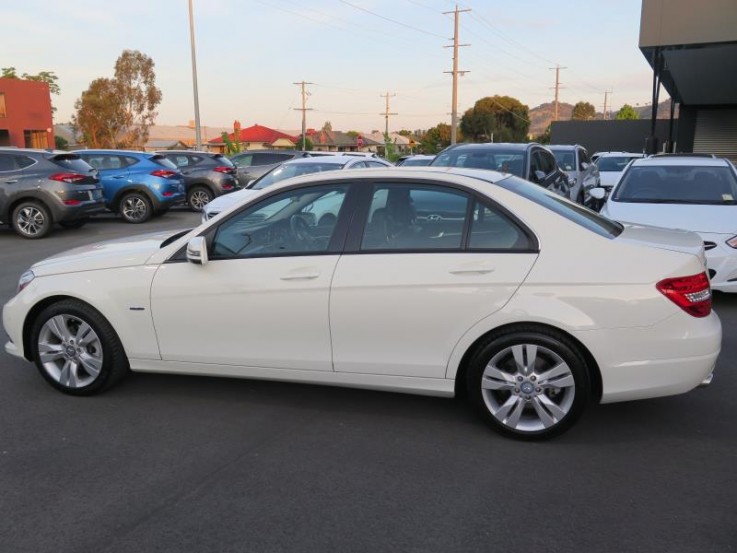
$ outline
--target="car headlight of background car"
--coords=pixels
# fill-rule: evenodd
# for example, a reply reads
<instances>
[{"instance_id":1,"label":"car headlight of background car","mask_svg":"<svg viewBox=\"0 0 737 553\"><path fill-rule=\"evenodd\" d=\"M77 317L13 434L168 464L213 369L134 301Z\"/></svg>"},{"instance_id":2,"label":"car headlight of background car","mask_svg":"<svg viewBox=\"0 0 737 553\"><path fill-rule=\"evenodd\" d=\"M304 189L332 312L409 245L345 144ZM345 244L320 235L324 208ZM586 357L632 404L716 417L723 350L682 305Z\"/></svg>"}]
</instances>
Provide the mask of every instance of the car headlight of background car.
<instances>
[{"instance_id":1,"label":"car headlight of background car","mask_svg":"<svg viewBox=\"0 0 737 553\"><path fill-rule=\"evenodd\" d=\"M22 291L29 284L35 279L35 275L32 270L26 270L20 277L18 283L17 292Z\"/></svg>"}]
</instances>

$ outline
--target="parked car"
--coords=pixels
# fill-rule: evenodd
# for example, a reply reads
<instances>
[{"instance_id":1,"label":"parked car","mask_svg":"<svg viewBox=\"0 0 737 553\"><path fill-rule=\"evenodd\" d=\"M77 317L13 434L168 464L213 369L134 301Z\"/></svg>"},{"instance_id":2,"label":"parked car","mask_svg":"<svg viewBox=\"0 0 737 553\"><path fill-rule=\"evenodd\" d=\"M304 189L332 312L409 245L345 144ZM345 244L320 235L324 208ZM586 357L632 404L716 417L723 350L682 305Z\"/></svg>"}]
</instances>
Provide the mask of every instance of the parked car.
<instances>
[{"instance_id":1,"label":"parked car","mask_svg":"<svg viewBox=\"0 0 737 553\"><path fill-rule=\"evenodd\" d=\"M236 166L238 182L240 188L246 188L249 183L278 166L282 163L297 158L306 157L310 154L307 152L288 150L254 150L239 153L230 157L231 162Z\"/></svg>"},{"instance_id":2,"label":"parked car","mask_svg":"<svg viewBox=\"0 0 737 553\"><path fill-rule=\"evenodd\" d=\"M599 186L605 189L607 198L613 187L620 179L626 166L633 160L645 157L644 154L624 152L601 152L595 163L599 170ZM587 193L587 198L586 205L594 209L599 210L603 204L603 200L596 200Z\"/></svg>"},{"instance_id":3,"label":"parked car","mask_svg":"<svg viewBox=\"0 0 737 553\"><path fill-rule=\"evenodd\" d=\"M713 289L728 292L737 292L737 173L734 166L726 159L682 156L674 157L667 156L636 159L629 164L601 210L605 216L628 223L694 231L700 235L706 249L706 262ZM604 198L605 190L599 187L591 193Z\"/></svg>"},{"instance_id":4,"label":"parked car","mask_svg":"<svg viewBox=\"0 0 737 553\"><path fill-rule=\"evenodd\" d=\"M183 175L186 191L187 203L193 211L200 212L206 204L219 196L233 192L238 188L238 181L236 177L236 167L224 154L195 151L168 151L158 152L174 164Z\"/></svg>"},{"instance_id":5,"label":"parked car","mask_svg":"<svg viewBox=\"0 0 737 553\"><path fill-rule=\"evenodd\" d=\"M35 363L43 378L58 391L85 396L111 387L129 371L181 373L304 382L451 397L464 392L492 427L504 434L523 439L547 438L569 429L591 401L614 402L680 394L709 382L721 347L721 323L713 310L700 237L690 232L621 225L512 175L468 169L390 169L317 173L278 183L196 229L91 245L35 264L21 276L18 293L3 308L3 323L9 338L5 351ZM340 204L338 219L322 222L311 216L315 203L330 196Z\"/></svg>"},{"instance_id":6,"label":"parked car","mask_svg":"<svg viewBox=\"0 0 737 553\"><path fill-rule=\"evenodd\" d=\"M183 203L185 199L185 189L183 177L174 164L160 154L122 150L81 150L74 152L81 158L97 170L104 192L105 205L110 210L121 215L124 221L135 224L146 222L153 216L164 214L173 206Z\"/></svg>"},{"instance_id":7,"label":"parked car","mask_svg":"<svg viewBox=\"0 0 737 553\"><path fill-rule=\"evenodd\" d=\"M566 197L570 196L568 177L558 166L552 153L540 144L534 143L522 144L500 143L486 143L484 144L459 144L450 146L439 153L431 163L431 167L460 167L485 169L509 173L527 180Z\"/></svg>"},{"instance_id":8,"label":"parked car","mask_svg":"<svg viewBox=\"0 0 737 553\"><path fill-rule=\"evenodd\" d=\"M558 166L565 172L569 179L570 187L569 198L583 205L588 199L588 191L600 184L599 169L589 158L588 152L583 146L577 145L551 145L547 147L554 153Z\"/></svg>"},{"instance_id":9,"label":"parked car","mask_svg":"<svg viewBox=\"0 0 737 553\"><path fill-rule=\"evenodd\" d=\"M433 155L421 155L417 155L405 156L400 157L397 161L396 166L428 166L434 160L435 156Z\"/></svg>"},{"instance_id":10,"label":"parked car","mask_svg":"<svg viewBox=\"0 0 737 553\"><path fill-rule=\"evenodd\" d=\"M379 158L375 159L364 159L357 156L344 156L323 156L303 158L299 158L283 163L250 184L248 188L231 195L221 197L211 203L203 210L202 221L206 221L232 206L268 187L283 180L297 176L319 172L348 169L357 169L391 167L390 163Z\"/></svg>"},{"instance_id":11,"label":"parked car","mask_svg":"<svg viewBox=\"0 0 737 553\"><path fill-rule=\"evenodd\" d=\"M66 228L76 228L82 226L90 216L104 211L105 206L102 189L96 171L76 155L67 152L10 148L0 148L0 223L8 224L22 237L32 239L42 238L50 232L55 222Z\"/></svg>"}]
</instances>

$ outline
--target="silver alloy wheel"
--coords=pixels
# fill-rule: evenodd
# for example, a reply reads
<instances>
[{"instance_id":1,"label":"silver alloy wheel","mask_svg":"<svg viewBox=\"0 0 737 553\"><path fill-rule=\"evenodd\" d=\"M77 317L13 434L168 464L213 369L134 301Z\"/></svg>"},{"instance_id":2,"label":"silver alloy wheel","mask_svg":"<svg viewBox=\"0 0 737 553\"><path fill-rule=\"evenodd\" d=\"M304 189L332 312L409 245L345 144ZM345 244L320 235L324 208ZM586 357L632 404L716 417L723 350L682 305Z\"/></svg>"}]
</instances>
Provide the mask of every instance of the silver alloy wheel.
<instances>
[{"instance_id":1,"label":"silver alloy wheel","mask_svg":"<svg viewBox=\"0 0 737 553\"><path fill-rule=\"evenodd\" d=\"M138 196L129 196L123 201L122 212L126 219L137 221L145 218L148 210L148 206L145 200Z\"/></svg>"},{"instance_id":2,"label":"silver alloy wheel","mask_svg":"<svg viewBox=\"0 0 737 553\"><path fill-rule=\"evenodd\" d=\"M189 202L191 207L200 212L210 201L210 196L206 191L202 190L196 190L190 195Z\"/></svg>"},{"instance_id":3,"label":"silver alloy wheel","mask_svg":"<svg viewBox=\"0 0 737 553\"><path fill-rule=\"evenodd\" d=\"M551 428L563 420L572 407L575 394L575 381L569 365L555 352L543 346L532 344L518 344L503 349L491 359L484 370L481 383L483 400L490 412L499 422L513 430L524 432L536 432Z\"/></svg>"},{"instance_id":4,"label":"silver alloy wheel","mask_svg":"<svg viewBox=\"0 0 737 553\"><path fill-rule=\"evenodd\" d=\"M42 366L49 376L63 386L70 388L82 388L92 383L99 376L103 362L103 351L100 339L90 325L78 317L72 315L60 314L49 319L41 328L38 339L38 353Z\"/></svg>"},{"instance_id":5,"label":"silver alloy wheel","mask_svg":"<svg viewBox=\"0 0 737 553\"><path fill-rule=\"evenodd\" d=\"M21 209L18 213L16 219L17 225L21 232L29 236L35 236L42 231L46 223L46 216L38 207L28 206Z\"/></svg>"}]
</instances>

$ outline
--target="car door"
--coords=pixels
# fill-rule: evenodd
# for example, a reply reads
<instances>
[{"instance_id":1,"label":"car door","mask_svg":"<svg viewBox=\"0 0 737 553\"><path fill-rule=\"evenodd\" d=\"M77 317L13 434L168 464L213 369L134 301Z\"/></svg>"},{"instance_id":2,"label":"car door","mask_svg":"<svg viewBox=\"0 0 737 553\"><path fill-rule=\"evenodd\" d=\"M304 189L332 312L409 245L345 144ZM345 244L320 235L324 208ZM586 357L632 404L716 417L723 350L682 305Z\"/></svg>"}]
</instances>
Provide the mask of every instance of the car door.
<instances>
[{"instance_id":1,"label":"car door","mask_svg":"<svg viewBox=\"0 0 737 553\"><path fill-rule=\"evenodd\" d=\"M599 173L597 165L590 160L587 150L584 148L578 148L578 156L579 170L582 175L582 182L581 197L585 196L585 192L599 185Z\"/></svg>"},{"instance_id":2,"label":"car door","mask_svg":"<svg viewBox=\"0 0 737 553\"><path fill-rule=\"evenodd\" d=\"M328 307L330 282L345 238L345 222L350 215L349 184L336 184L303 186L273 193L233 214L207 232L209 261L202 265L184 262L178 258L164 264L157 271L151 289L151 306L162 359L166 361L280 369L332 371ZM339 217L319 223L313 213L313 206L329 197Z\"/></svg>"},{"instance_id":3,"label":"car door","mask_svg":"<svg viewBox=\"0 0 737 553\"><path fill-rule=\"evenodd\" d=\"M335 372L367 373L408 377L444 378L448 361L454 346L468 329L503 306L523 281L537 258L537 244L533 235L496 205L478 200L471 192L429 182L378 181L363 187L362 208L357 214L344 254L338 262L331 290L330 311Z\"/></svg>"},{"instance_id":4,"label":"car door","mask_svg":"<svg viewBox=\"0 0 737 553\"><path fill-rule=\"evenodd\" d=\"M128 163L123 156L111 154L88 154L80 152L79 154L81 158L94 168L98 170L98 177L103 188L103 194L108 208L115 208L112 204L117 195L118 191L130 183L129 174Z\"/></svg>"}]
</instances>

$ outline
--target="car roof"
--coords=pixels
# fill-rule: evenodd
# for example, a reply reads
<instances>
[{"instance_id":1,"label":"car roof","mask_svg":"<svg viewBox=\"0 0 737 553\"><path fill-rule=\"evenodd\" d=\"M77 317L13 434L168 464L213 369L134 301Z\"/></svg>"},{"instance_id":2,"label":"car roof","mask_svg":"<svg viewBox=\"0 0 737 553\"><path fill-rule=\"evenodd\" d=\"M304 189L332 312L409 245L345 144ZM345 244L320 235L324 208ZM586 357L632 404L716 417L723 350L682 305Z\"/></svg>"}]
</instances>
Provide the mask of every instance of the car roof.
<instances>
[{"instance_id":1,"label":"car roof","mask_svg":"<svg viewBox=\"0 0 737 553\"><path fill-rule=\"evenodd\" d=\"M284 162L282 165L299 165L326 164L344 165L352 161L356 161L360 158L345 156L319 156L315 157L304 157L292 159Z\"/></svg>"},{"instance_id":2,"label":"car roof","mask_svg":"<svg viewBox=\"0 0 737 553\"><path fill-rule=\"evenodd\" d=\"M76 153L63 150L51 149L23 148L14 147L10 146L0 146L0 152L6 153L27 154L49 154L54 155Z\"/></svg>"},{"instance_id":3,"label":"car roof","mask_svg":"<svg viewBox=\"0 0 737 553\"><path fill-rule=\"evenodd\" d=\"M79 150L75 150L70 153L81 154L116 154L139 155L162 155L157 152L145 152L133 150L111 149L81 149Z\"/></svg>"},{"instance_id":4,"label":"car roof","mask_svg":"<svg viewBox=\"0 0 737 553\"><path fill-rule=\"evenodd\" d=\"M547 148L553 151L557 150L561 151L565 151L572 150L576 148L582 148L584 147L577 144L572 145L562 144L558 144L556 145L547 145Z\"/></svg>"},{"instance_id":5,"label":"car roof","mask_svg":"<svg viewBox=\"0 0 737 553\"><path fill-rule=\"evenodd\" d=\"M173 154L190 154L211 155L217 155L221 156L225 155L218 152L213 152L194 150L161 150L154 152L146 152L149 153L153 153L162 155Z\"/></svg>"},{"instance_id":6,"label":"car roof","mask_svg":"<svg viewBox=\"0 0 737 553\"><path fill-rule=\"evenodd\" d=\"M666 156L664 157L647 157L639 159L635 159L632 163L632 167L636 167L644 166L648 167L657 166L698 166L703 167L707 166L722 167L729 166L729 163L724 158L717 158L693 156L680 156L674 157Z\"/></svg>"},{"instance_id":7,"label":"car roof","mask_svg":"<svg viewBox=\"0 0 737 553\"><path fill-rule=\"evenodd\" d=\"M452 149L485 149L492 150L496 149L515 150L525 151L532 146L541 146L540 144L533 142L529 143L465 143L453 145L447 148L446 151Z\"/></svg>"},{"instance_id":8,"label":"car roof","mask_svg":"<svg viewBox=\"0 0 737 553\"><path fill-rule=\"evenodd\" d=\"M633 152L615 152L603 152L598 154L598 157L602 158L605 157L621 157L625 156L640 157L644 157L645 154Z\"/></svg>"}]
</instances>

